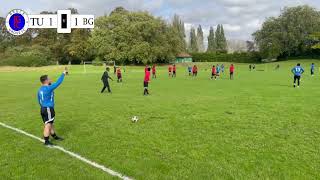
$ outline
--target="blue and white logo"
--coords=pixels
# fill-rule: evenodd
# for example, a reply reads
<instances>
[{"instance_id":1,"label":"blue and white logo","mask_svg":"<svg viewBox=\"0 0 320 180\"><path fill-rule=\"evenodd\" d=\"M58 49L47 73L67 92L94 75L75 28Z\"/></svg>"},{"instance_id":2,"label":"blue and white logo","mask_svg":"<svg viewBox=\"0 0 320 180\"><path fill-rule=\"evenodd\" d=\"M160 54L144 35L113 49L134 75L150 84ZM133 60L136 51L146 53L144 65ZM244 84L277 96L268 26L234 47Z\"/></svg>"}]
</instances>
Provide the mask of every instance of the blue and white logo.
<instances>
[{"instance_id":1,"label":"blue and white logo","mask_svg":"<svg viewBox=\"0 0 320 180\"><path fill-rule=\"evenodd\" d=\"M6 27L9 32L14 35L21 35L27 31L29 24L29 18L26 12L22 10L18 9L13 9L15 10L10 11L7 16L6 19Z\"/></svg>"},{"instance_id":2,"label":"blue and white logo","mask_svg":"<svg viewBox=\"0 0 320 180\"><path fill-rule=\"evenodd\" d=\"M29 15L24 11L20 9L14 9L7 14L6 21L6 25L7 29L11 34L16 35L21 35L29 29L35 29L52 28L57 29L57 33L71 33L72 28L90 29L94 29L94 15L89 15L71 14L71 10L58 10L56 14L43 14Z\"/></svg>"}]
</instances>

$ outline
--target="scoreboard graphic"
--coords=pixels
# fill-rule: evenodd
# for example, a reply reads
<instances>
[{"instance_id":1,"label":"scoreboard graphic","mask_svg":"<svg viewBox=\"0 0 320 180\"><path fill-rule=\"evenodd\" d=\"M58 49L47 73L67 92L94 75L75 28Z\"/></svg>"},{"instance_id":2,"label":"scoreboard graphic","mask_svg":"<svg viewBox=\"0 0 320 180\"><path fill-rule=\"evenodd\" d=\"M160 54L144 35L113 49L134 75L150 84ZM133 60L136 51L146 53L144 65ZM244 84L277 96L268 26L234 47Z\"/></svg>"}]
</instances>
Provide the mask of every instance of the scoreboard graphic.
<instances>
[{"instance_id":1,"label":"scoreboard graphic","mask_svg":"<svg viewBox=\"0 0 320 180\"><path fill-rule=\"evenodd\" d=\"M28 15L24 10L18 9L14 9L9 12L6 19L6 27L9 32L14 35L21 35L27 31L28 29L32 29L51 28L57 29L57 33L71 33L71 29L78 28L94 29L94 15L89 15L71 14L71 10L58 10L56 14L50 14Z\"/></svg>"}]
</instances>

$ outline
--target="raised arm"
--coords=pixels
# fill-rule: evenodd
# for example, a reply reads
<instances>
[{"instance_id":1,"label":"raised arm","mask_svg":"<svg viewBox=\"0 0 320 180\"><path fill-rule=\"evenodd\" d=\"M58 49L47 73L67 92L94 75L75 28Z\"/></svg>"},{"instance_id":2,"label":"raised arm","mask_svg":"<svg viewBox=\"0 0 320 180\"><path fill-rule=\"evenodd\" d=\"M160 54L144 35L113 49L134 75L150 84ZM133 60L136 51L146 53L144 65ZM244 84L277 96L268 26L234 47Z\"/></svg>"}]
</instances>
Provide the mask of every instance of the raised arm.
<instances>
[{"instance_id":1,"label":"raised arm","mask_svg":"<svg viewBox=\"0 0 320 180\"><path fill-rule=\"evenodd\" d=\"M57 81L51 85L49 87L50 90L53 90L60 86L60 85L63 81L65 76L65 73L61 74L61 75Z\"/></svg>"}]
</instances>

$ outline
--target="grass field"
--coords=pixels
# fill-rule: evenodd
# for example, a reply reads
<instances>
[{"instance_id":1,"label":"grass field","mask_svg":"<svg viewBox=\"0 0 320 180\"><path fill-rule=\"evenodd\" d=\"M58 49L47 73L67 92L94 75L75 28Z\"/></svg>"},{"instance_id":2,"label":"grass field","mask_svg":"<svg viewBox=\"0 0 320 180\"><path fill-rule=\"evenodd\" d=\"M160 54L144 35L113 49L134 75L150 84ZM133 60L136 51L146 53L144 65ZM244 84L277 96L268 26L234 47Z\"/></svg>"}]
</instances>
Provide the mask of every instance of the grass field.
<instances>
[{"instance_id":1,"label":"grass field","mask_svg":"<svg viewBox=\"0 0 320 180\"><path fill-rule=\"evenodd\" d=\"M218 81L210 81L210 64L199 64L199 76L195 78L187 77L186 67L179 66L177 79L167 78L167 67L158 67L158 79L152 81L150 85L151 96L143 97L143 67L126 67L123 84L111 83L113 94L99 94L102 84L100 80L104 67L87 66L87 74L83 74L83 66L71 66L70 74L60 88L56 90L56 131L66 139L62 142L53 142L78 154L136 179L320 179L320 167L320 76L317 71L315 78L309 75L310 60L302 60L302 64L307 71L302 80L302 86L298 89L292 88L292 77L290 70L298 61L281 62L280 71L274 71L275 64L258 64L257 71L249 72L247 64L236 64L235 80L229 81L226 74ZM45 147L39 142L10 130L0 127L0 179L117 179L61 152ZM42 138L42 124L36 97L37 90L40 86L39 79L40 75L48 73L55 80L65 67L54 66L41 68L20 68L4 67L0 68L0 121ZM139 116L139 123L131 123L131 116Z\"/></svg>"}]
</instances>

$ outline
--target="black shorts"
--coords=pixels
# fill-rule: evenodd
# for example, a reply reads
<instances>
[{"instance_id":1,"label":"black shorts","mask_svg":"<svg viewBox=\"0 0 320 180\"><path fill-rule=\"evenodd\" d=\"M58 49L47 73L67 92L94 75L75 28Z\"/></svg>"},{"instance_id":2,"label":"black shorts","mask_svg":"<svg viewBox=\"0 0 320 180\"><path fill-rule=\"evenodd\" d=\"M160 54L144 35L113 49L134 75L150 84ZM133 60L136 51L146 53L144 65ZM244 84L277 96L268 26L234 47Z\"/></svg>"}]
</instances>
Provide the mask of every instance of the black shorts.
<instances>
[{"instance_id":1,"label":"black shorts","mask_svg":"<svg viewBox=\"0 0 320 180\"><path fill-rule=\"evenodd\" d=\"M176 74L176 71L173 71L173 74Z\"/></svg>"},{"instance_id":2,"label":"black shorts","mask_svg":"<svg viewBox=\"0 0 320 180\"><path fill-rule=\"evenodd\" d=\"M120 79L122 78L122 75L117 75L117 78Z\"/></svg>"},{"instance_id":3,"label":"black shorts","mask_svg":"<svg viewBox=\"0 0 320 180\"><path fill-rule=\"evenodd\" d=\"M47 123L53 124L55 119L55 112L54 108L50 107L52 108L46 107L41 107L41 113L42 119L44 124L49 124Z\"/></svg>"},{"instance_id":4,"label":"black shorts","mask_svg":"<svg viewBox=\"0 0 320 180\"><path fill-rule=\"evenodd\" d=\"M144 80L144 88L148 88L148 82L145 82Z\"/></svg>"},{"instance_id":5,"label":"black shorts","mask_svg":"<svg viewBox=\"0 0 320 180\"><path fill-rule=\"evenodd\" d=\"M230 72L230 75L233 75L234 73L235 72Z\"/></svg>"},{"instance_id":6,"label":"black shorts","mask_svg":"<svg viewBox=\"0 0 320 180\"><path fill-rule=\"evenodd\" d=\"M311 75L314 75L314 70L311 70Z\"/></svg>"},{"instance_id":7,"label":"black shorts","mask_svg":"<svg viewBox=\"0 0 320 180\"><path fill-rule=\"evenodd\" d=\"M212 76L216 76L216 74L214 73L212 73Z\"/></svg>"}]
</instances>

